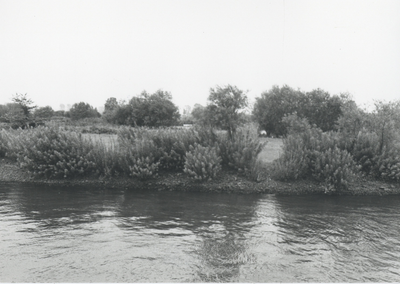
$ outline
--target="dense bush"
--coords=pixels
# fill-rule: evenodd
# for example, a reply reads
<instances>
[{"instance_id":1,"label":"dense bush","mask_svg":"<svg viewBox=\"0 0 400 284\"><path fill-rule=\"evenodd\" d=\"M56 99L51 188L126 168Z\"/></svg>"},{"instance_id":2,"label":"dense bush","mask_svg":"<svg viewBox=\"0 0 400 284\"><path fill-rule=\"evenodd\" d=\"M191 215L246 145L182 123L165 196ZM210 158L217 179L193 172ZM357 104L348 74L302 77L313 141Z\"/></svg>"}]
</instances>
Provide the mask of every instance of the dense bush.
<instances>
[{"instance_id":1,"label":"dense bush","mask_svg":"<svg viewBox=\"0 0 400 284\"><path fill-rule=\"evenodd\" d=\"M204 147L196 143L194 146L190 146L190 151L186 153L186 158L185 162L184 171L187 174L191 177L197 180L210 180L216 177L217 173L221 170L220 161L221 163L221 158L219 157L217 149L214 147Z\"/></svg>"},{"instance_id":2,"label":"dense bush","mask_svg":"<svg viewBox=\"0 0 400 284\"><path fill-rule=\"evenodd\" d=\"M18 161L21 167L26 167L34 176L52 178L64 178L93 175L107 177L123 175L144 179L154 176L161 170L166 171L183 172L185 168L187 172L191 171L197 175L190 174L198 179L206 179L213 178L220 169L222 160L221 156L222 150L226 166L239 171L252 172L255 167L256 158L262 146L259 142L255 131L251 132L247 129L239 129L231 141L226 133L216 133L211 129L203 128L181 129L153 129L121 127L118 131L118 140L107 139L108 143L95 135L80 134L83 130L79 127L66 125L61 127L39 127L34 129L2 130L0 134L0 155ZM203 169L199 169L201 173L197 172L196 158L200 161L210 163ZM202 158L194 154L199 152L206 155ZM188 153L195 156L187 157Z\"/></svg>"},{"instance_id":3,"label":"dense bush","mask_svg":"<svg viewBox=\"0 0 400 284\"><path fill-rule=\"evenodd\" d=\"M337 147L333 148L330 148L324 152L314 151L316 157L312 167L313 177L327 184L327 191L332 191L336 190L347 189L349 182L353 180L357 171L353 160L350 154L345 150L341 150Z\"/></svg>"},{"instance_id":4,"label":"dense bush","mask_svg":"<svg viewBox=\"0 0 400 284\"><path fill-rule=\"evenodd\" d=\"M36 108L33 114L35 120L50 120L53 115L54 115L54 111L51 106L48 106L44 107Z\"/></svg>"},{"instance_id":5,"label":"dense bush","mask_svg":"<svg viewBox=\"0 0 400 284\"><path fill-rule=\"evenodd\" d=\"M302 178L306 176L309 171L309 167L310 163L305 146L302 142L303 142L299 136L290 135L285 139L283 149L283 153L280 158L274 161L271 174L274 179L281 180L294 180Z\"/></svg>"},{"instance_id":6,"label":"dense bush","mask_svg":"<svg viewBox=\"0 0 400 284\"><path fill-rule=\"evenodd\" d=\"M132 159L133 165L129 167L131 176L136 177L143 180L151 177L157 175L158 167L160 163L155 161L153 156L151 155L150 155L146 157L140 157Z\"/></svg>"},{"instance_id":7,"label":"dense bush","mask_svg":"<svg viewBox=\"0 0 400 284\"><path fill-rule=\"evenodd\" d=\"M177 125L180 116L178 107L172 102L172 98L171 93L159 90L154 93L150 94L144 91L138 96L132 97L129 103L121 102L117 102L116 98L110 98L106 100L103 116L104 119L108 122L121 125L139 126L156 127Z\"/></svg>"},{"instance_id":8,"label":"dense bush","mask_svg":"<svg viewBox=\"0 0 400 284\"><path fill-rule=\"evenodd\" d=\"M0 157L5 157L8 148L7 143L7 139L6 135L7 135L5 130L0 130Z\"/></svg>"},{"instance_id":9,"label":"dense bush","mask_svg":"<svg viewBox=\"0 0 400 284\"><path fill-rule=\"evenodd\" d=\"M268 134L279 135L287 135L287 128L285 124L282 120L285 116L297 112L298 116L307 119L311 125L315 125L324 131L329 131L335 129L335 124L342 113L342 107L350 101L349 97L345 95L338 96L334 95L332 96L327 92L320 89L316 89L310 92L305 93L299 90L296 90L286 85L281 87L275 86L270 90L261 94L261 98L256 98L252 114L255 121L259 124L261 129L266 131Z\"/></svg>"},{"instance_id":10,"label":"dense bush","mask_svg":"<svg viewBox=\"0 0 400 284\"><path fill-rule=\"evenodd\" d=\"M94 144L93 150L90 154L90 158L96 165L98 174L104 177L110 177L119 175L124 173L124 164L125 166L124 160L126 156L124 152L117 145L112 142L110 146L101 141L97 141L92 143Z\"/></svg>"},{"instance_id":11,"label":"dense bush","mask_svg":"<svg viewBox=\"0 0 400 284\"><path fill-rule=\"evenodd\" d=\"M136 139L133 143L120 149L122 159L121 164L123 171L130 176L138 177L144 179L156 174L159 164L159 151L152 141L141 139Z\"/></svg>"},{"instance_id":12,"label":"dense bush","mask_svg":"<svg viewBox=\"0 0 400 284\"><path fill-rule=\"evenodd\" d=\"M356 163L360 166L360 170L366 174L370 174L374 167L374 163L375 157L379 156L379 140L378 136L374 133L368 132L359 132L359 133L353 143L353 146L349 149Z\"/></svg>"},{"instance_id":13,"label":"dense bush","mask_svg":"<svg viewBox=\"0 0 400 284\"><path fill-rule=\"evenodd\" d=\"M98 111L89 104L87 103L82 102L78 103L75 103L71 108L69 111L69 115L72 120L78 120L86 118L93 118L100 117L100 115Z\"/></svg>"},{"instance_id":14,"label":"dense bush","mask_svg":"<svg viewBox=\"0 0 400 284\"><path fill-rule=\"evenodd\" d=\"M371 173L374 177L381 178L387 180L395 181L400 182L400 146L393 146L390 148L384 147L381 154L374 157L373 160L373 165Z\"/></svg>"},{"instance_id":15,"label":"dense bush","mask_svg":"<svg viewBox=\"0 0 400 284\"><path fill-rule=\"evenodd\" d=\"M90 153L94 147L91 144L83 140L82 136L76 133L66 132L62 132L58 130L50 128L41 128L31 133L28 141L25 141L26 144L17 155L17 159L21 166L27 168L34 176L44 176L49 178L60 177L64 178L94 173L96 170L96 164L90 160Z\"/></svg>"},{"instance_id":16,"label":"dense bush","mask_svg":"<svg viewBox=\"0 0 400 284\"><path fill-rule=\"evenodd\" d=\"M150 141L154 146L153 157L154 155L155 160L160 162L160 168L166 170L183 170L186 152L189 151L189 147L197 143L204 146L212 145L217 141L216 134L210 129L201 128L189 129L170 129L172 128L160 129L136 128L124 127L126 128L121 128L118 134L118 141L121 147L128 148L130 147L139 141Z\"/></svg>"},{"instance_id":17,"label":"dense bush","mask_svg":"<svg viewBox=\"0 0 400 284\"><path fill-rule=\"evenodd\" d=\"M21 128L18 129L2 130L1 134L2 146L4 152L6 157L15 161L16 161L19 153L22 152L25 147L30 144L31 138L35 130L31 129L22 130Z\"/></svg>"},{"instance_id":18,"label":"dense bush","mask_svg":"<svg viewBox=\"0 0 400 284\"><path fill-rule=\"evenodd\" d=\"M308 177L312 177L320 181L325 182L328 190L341 190L347 188L348 184L353 178L357 174L358 170L352 157L346 148L348 148L346 141L341 140L339 133L333 132L323 132L318 128L307 125L307 121L303 120L296 121L293 117L288 121L292 122L289 131L290 135L284 140L283 153L281 157L274 162L273 173L273 177L277 179L284 180L298 179ZM295 129L299 129L299 125L303 131L296 131ZM296 128L291 130L291 126Z\"/></svg>"},{"instance_id":19,"label":"dense bush","mask_svg":"<svg viewBox=\"0 0 400 284\"><path fill-rule=\"evenodd\" d=\"M266 143L260 143L257 132L255 127L251 127L251 124L246 127L240 128L233 134L231 138L227 135L219 137L218 142L220 153L222 160L222 164L231 168L237 170L241 172L251 172L254 168L255 163L258 155L262 150Z\"/></svg>"}]
</instances>

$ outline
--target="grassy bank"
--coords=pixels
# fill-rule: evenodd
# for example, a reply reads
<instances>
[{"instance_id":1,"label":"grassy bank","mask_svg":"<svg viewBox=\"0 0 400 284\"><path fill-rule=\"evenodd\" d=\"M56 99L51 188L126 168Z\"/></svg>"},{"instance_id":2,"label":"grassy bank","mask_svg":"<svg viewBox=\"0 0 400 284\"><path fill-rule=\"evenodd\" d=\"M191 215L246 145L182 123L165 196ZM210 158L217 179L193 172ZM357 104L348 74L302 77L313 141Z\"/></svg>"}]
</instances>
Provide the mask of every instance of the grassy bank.
<instances>
[{"instance_id":1,"label":"grassy bank","mask_svg":"<svg viewBox=\"0 0 400 284\"><path fill-rule=\"evenodd\" d=\"M358 175L348 183L346 187L337 192L327 191L326 181L308 177L296 179L276 179L276 162L286 158L289 140L266 138L258 138L256 134L248 129L239 130L235 141L229 141L223 133L216 133L210 130L200 129L181 130L173 129L157 130L122 128L115 134L77 133L71 129L67 130L60 128L40 128L28 130L1 131L0 149L2 156L0 163L0 182L24 182L40 184L55 184L69 186L85 184L97 185L101 187L134 188L157 190L169 190L248 193L303 194L322 194L377 195L400 194L400 185L395 181L381 180L365 175ZM192 160L189 164L187 156Z\"/></svg>"},{"instance_id":2,"label":"grassy bank","mask_svg":"<svg viewBox=\"0 0 400 284\"><path fill-rule=\"evenodd\" d=\"M264 143L258 139L255 129L243 128L238 130L232 138L225 133L217 132L212 129L199 128L187 129L152 129L123 127L119 129L116 135L110 134L83 134L76 129L57 127L39 127L34 129L22 130L4 130L0 132L0 156L17 163L21 169L26 169L35 179L75 179L81 177L89 178L94 177L104 179L123 177L144 180L154 179L158 174L169 173L184 173L190 178L200 181L210 180L217 177L221 170L232 170L251 178L256 172L256 166L257 156L263 148Z\"/></svg>"}]
</instances>

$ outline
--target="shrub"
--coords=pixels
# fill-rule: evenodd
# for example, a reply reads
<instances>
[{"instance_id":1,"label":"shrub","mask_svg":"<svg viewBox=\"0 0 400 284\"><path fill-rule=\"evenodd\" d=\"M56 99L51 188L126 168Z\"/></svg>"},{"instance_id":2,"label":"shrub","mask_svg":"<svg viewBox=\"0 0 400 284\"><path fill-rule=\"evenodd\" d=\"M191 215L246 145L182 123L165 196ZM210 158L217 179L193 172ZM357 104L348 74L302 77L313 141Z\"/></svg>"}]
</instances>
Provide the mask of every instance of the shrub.
<instances>
[{"instance_id":1,"label":"shrub","mask_svg":"<svg viewBox=\"0 0 400 284\"><path fill-rule=\"evenodd\" d=\"M90 153L88 158L96 164L97 170L99 174L105 177L109 177L118 175L124 172L123 169L122 163L124 155L121 151L119 147L112 142L108 145L101 140L99 141L93 142L93 149Z\"/></svg>"},{"instance_id":2,"label":"shrub","mask_svg":"<svg viewBox=\"0 0 400 284\"><path fill-rule=\"evenodd\" d=\"M186 152L189 151L189 147L197 143L204 146L213 145L217 139L215 134L212 130L200 128L192 129L170 129L172 128L162 129L136 128L124 127L119 130L118 139L119 144L124 148L128 148L135 144L138 141L150 141L154 147L152 154L156 162L160 162L160 168L166 170L183 170L185 161Z\"/></svg>"},{"instance_id":3,"label":"shrub","mask_svg":"<svg viewBox=\"0 0 400 284\"><path fill-rule=\"evenodd\" d=\"M373 165L371 172L374 177L399 182L400 180L400 146L394 146L389 149L384 147L381 155L376 156L372 159Z\"/></svg>"},{"instance_id":4,"label":"shrub","mask_svg":"<svg viewBox=\"0 0 400 284\"><path fill-rule=\"evenodd\" d=\"M335 147L322 152L315 151L316 159L312 167L313 177L321 181L325 182L327 186L326 191L338 190L347 189L349 181L353 179L357 171L353 160L350 154L345 150L340 150L339 148Z\"/></svg>"},{"instance_id":5,"label":"shrub","mask_svg":"<svg viewBox=\"0 0 400 284\"><path fill-rule=\"evenodd\" d=\"M78 103L75 103L71 108L69 111L70 116L72 120L78 120L86 118L93 118L100 117L100 115L97 110L98 109L93 108L90 104L82 102Z\"/></svg>"},{"instance_id":6,"label":"shrub","mask_svg":"<svg viewBox=\"0 0 400 284\"><path fill-rule=\"evenodd\" d=\"M327 184L328 190L339 190L347 188L348 184L358 172L351 154L345 149L349 147L347 141L343 140L339 134L331 131L324 133L318 128L308 126L303 119L298 123L293 119L291 123L298 126L304 131L291 131L289 126L290 135L284 140L283 153L281 157L273 163L273 177L280 180L298 179L308 177L312 177Z\"/></svg>"},{"instance_id":7,"label":"shrub","mask_svg":"<svg viewBox=\"0 0 400 284\"><path fill-rule=\"evenodd\" d=\"M310 162L305 148L302 140L300 136L290 136L284 141L283 154L277 160L273 161L272 165L272 172L271 174L272 178L279 180L294 180L305 177L309 170L309 166Z\"/></svg>"},{"instance_id":8,"label":"shrub","mask_svg":"<svg viewBox=\"0 0 400 284\"><path fill-rule=\"evenodd\" d=\"M127 145L119 150L121 154L120 155L120 164L123 172L128 175L131 176L143 178L143 179L155 174L158 168L159 162L155 157L159 156L158 150L152 141L150 141L143 139L135 139L131 145ZM146 169L149 170L148 176L146 176ZM152 165L156 164L157 166Z\"/></svg>"},{"instance_id":9,"label":"shrub","mask_svg":"<svg viewBox=\"0 0 400 284\"><path fill-rule=\"evenodd\" d=\"M93 148L93 144L89 141L84 140L80 134L69 132L62 132L56 129L50 128L41 128L31 133L29 139L18 154L17 159L21 166L26 168L36 176L44 176L48 178L61 177L65 178L80 175L90 174L96 172L96 164L88 158Z\"/></svg>"},{"instance_id":10,"label":"shrub","mask_svg":"<svg viewBox=\"0 0 400 284\"><path fill-rule=\"evenodd\" d=\"M352 155L354 160L360 167L361 171L367 174L371 173L374 166L375 161L375 157L379 156L379 140L378 136L374 133L368 132L360 132L355 139L354 144L351 150Z\"/></svg>"},{"instance_id":11,"label":"shrub","mask_svg":"<svg viewBox=\"0 0 400 284\"><path fill-rule=\"evenodd\" d=\"M5 156L7 152L8 147L7 146L7 141L6 132L3 130L1 130L0 133L0 157L5 157Z\"/></svg>"},{"instance_id":12,"label":"shrub","mask_svg":"<svg viewBox=\"0 0 400 284\"><path fill-rule=\"evenodd\" d=\"M215 147L204 147L196 143L195 146L190 146L190 151L186 153L186 159L184 168L184 172L194 179L199 180L210 180L216 177L217 173L221 170L220 162L221 164L221 159L218 155Z\"/></svg>"},{"instance_id":13,"label":"shrub","mask_svg":"<svg viewBox=\"0 0 400 284\"><path fill-rule=\"evenodd\" d=\"M251 173L254 169L258 155L262 150L266 143L261 143L258 136L257 129L249 127L247 128L239 128L236 132L232 134L232 139L227 135L220 137L219 138L218 144L222 160L222 164L229 167L239 171L240 172L246 172Z\"/></svg>"},{"instance_id":14,"label":"shrub","mask_svg":"<svg viewBox=\"0 0 400 284\"><path fill-rule=\"evenodd\" d=\"M157 175L158 167L160 163L154 161L154 158L152 155L145 157L134 158L132 159L133 163L133 165L129 167L131 176L136 177L143 180L151 177Z\"/></svg>"},{"instance_id":15,"label":"shrub","mask_svg":"<svg viewBox=\"0 0 400 284\"><path fill-rule=\"evenodd\" d=\"M31 140L30 138L33 134L35 130L31 129L21 130L23 129L17 129L15 130L11 129L9 130L2 130L1 135L1 140L4 141L0 143L3 145L2 147L6 157L16 161L19 153L23 151L24 147L29 144Z\"/></svg>"}]
</instances>

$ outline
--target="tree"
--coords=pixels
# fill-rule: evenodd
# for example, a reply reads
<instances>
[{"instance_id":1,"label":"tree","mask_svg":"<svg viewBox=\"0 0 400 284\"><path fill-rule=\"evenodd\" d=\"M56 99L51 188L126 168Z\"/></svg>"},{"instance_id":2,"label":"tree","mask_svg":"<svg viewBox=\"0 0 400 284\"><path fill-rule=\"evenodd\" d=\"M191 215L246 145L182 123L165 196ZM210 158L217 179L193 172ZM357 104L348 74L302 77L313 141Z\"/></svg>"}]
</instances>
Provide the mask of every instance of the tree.
<instances>
[{"instance_id":1,"label":"tree","mask_svg":"<svg viewBox=\"0 0 400 284\"><path fill-rule=\"evenodd\" d=\"M12 128L14 128L25 127L27 123L27 119L25 115L23 110L19 104L15 103L9 103L5 105L0 105L0 122L10 123Z\"/></svg>"},{"instance_id":2,"label":"tree","mask_svg":"<svg viewBox=\"0 0 400 284\"><path fill-rule=\"evenodd\" d=\"M297 106L300 100L301 93L286 85L280 88L281 87L274 85L271 90L262 93L260 98L256 98L252 114L254 119L259 125L261 129L266 131L268 135L272 134L277 135L285 135L287 131L285 123L281 121L285 115L291 114L298 110Z\"/></svg>"},{"instance_id":3,"label":"tree","mask_svg":"<svg viewBox=\"0 0 400 284\"><path fill-rule=\"evenodd\" d=\"M191 113L191 107L188 105L187 105L183 108L182 113L180 120L182 124L191 124L195 121L194 120Z\"/></svg>"},{"instance_id":4,"label":"tree","mask_svg":"<svg viewBox=\"0 0 400 284\"><path fill-rule=\"evenodd\" d=\"M70 118L73 120L77 120L86 118L99 117L100 117L100 115L97 110L90 105L90 104L82 102L78 103L75 103L71 108L69 111Z\"/></svg>"},{"instance_id":5,"label":"tree","mask_svg":"<svg viewBox=\"0 0 400 284\"><path fill-rule=\"evenodd\" d=\"M31 99L27 98L27 94L18 94L17 92L17 94L13 96L12 101L20 106L23 111L26 118L29 118L32 110L36 108L36 106L32 106L33 102Z\"/></svg>"},{"instance_id":6,"label":"tree","mask_svg":"<svg viewBox=\"0 0 400 284\"><path fill-rule=\"evenodd\" d=\"M349 139L352 140L356 139L357 135L364 129L371 129L372 115L364 110L358 107L356 103L352 100L348 94L342 94L343 103L341 107L341 115L338 119L335 128Z\"/></svg>"},{"instance_id":7,"label":"tree","mask_svg":"<svg viewBox=\"0 0 400 284\"><path fill-rule=\"evenodd\" d=\"M297 114L301 117L307 119L311 125L315 125L324 131L329 131L334 129L337 121L342 113L342 107L344 103L344 97L332 96L327 92L323 90L319 89L315 89L310 92L305 93L307 94L300 93L299 98L300 100L298 104Z\"/></svg>"},{"instance_id":8,"label":"tree","mask_svg":"<svg viewBox=\"0 0 400 284\"><path fill-rule=\"evenodd\" d=\"M191 113L191 115L195 123L199 125L207 125L208 123L208 117L206 107L203 106L199 104L195 104Z\"/></svg>"},{"instance_id":9,"label":"tree","mask_svg":"<svg viewBox=\"0 0 400 284\"><path fill-rule=\"evenodd\" d=\"M275 86L269 91L262 93L261 98L256 98L256 102L253 109L253 119L258 122L261 129L266 130L268 134L283 135L287 135L287 125L282 121L283 117L295 113L300 118L304 118L308 120L310 124L316 126L324 131L334 130L337 122L342 113L342 108L349 100L349 96L330 96L330 94L320 89L316 89L310 92L304 93L298 90L297 91L284 84L282 88Z\"/></svg>"},{"instance_id":10,"label":"tree","mask_svg":"<svg viewBox=\"0 0 400 284\"><path fill-rule=\"evenodd\" d=\"M241 90L240 90L235 86L228 85L224 87L217 86L216 89L210 88L210 94L208 98L207 115L211 121L213 125L221 128L227 130L231 139L237 128L242 122L242 116L240 110L244 109L248 105L247 95Z\"/></svg>"},{"instance_id":11,"label":"tree","mask_svg":"<svg viewBox=\"0 0 400 284\"><path fill-rule=\"evenodd\" d=\"M42 107L35 109L34 114L34 118L36 119L43 120L47 120L51 119L55 112L54 111L51 106L45 106L47 107Z\"/></svg>"},{"instance_id":12,"label":"tree","mask_svg":"<svg viewBox=\"0 0 400 284\"><path fill-rule=\"evenodd\" d=\"M119 108L120 107L116 98L112 97L111 97L107 99L105 104L104 106L103 117L106 121L111 123L115 123L116 115L117 112Z\"/></svg>"},{"instance_id":13,"label":"tree","mask_svg":"<svg viewBox=\"0 0 400 284\"><path fill-rule=\"evenodd\" d=\"M129 124L133 126L145 126L154 127L165 126L169 126L177 124L180 117L179 110L177 106L172 102L172 97L170 93L160 90L159 90L153 94L146 93L146 91L142 92L140 96L132 98L129 103L130 110L130 114L126 121Z\"/></svg>"}]
</instances>

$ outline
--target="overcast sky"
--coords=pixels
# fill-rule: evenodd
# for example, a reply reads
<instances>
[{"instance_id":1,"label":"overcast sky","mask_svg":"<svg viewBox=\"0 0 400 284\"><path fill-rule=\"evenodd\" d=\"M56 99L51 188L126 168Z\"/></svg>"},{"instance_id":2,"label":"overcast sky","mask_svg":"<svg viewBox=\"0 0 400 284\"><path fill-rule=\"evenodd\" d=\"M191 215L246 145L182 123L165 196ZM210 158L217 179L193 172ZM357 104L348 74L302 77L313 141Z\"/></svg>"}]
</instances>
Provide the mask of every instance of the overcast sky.
<instances>
[{"instance_id":1,"label":"overcast sky","mask_svg":"<svg viewBox=\"0 0 400 284\"><path fill-rule=\"evenodd\" d=\"M168 0L152 1L72 1L0 0L0 104L9 103L14 93L26 94L39 106L51 105L57 111L61 104L68 105L83 101L96 107L103 106L107 98L115 97L119 100L127 100L145 90L151 92L161 89L171 92L174 103L181 107L198 103L205 105L211 86L231 84L248 91L248 96L252 101L274 85L287 85L307 92L320 87L331 94L350 92L358 104L370 103L375 99L390 101L400 99L400 1L297 1L284 0L268 1L234 1L202 0L172 1Z\"/></svg>"}]
</instances>

